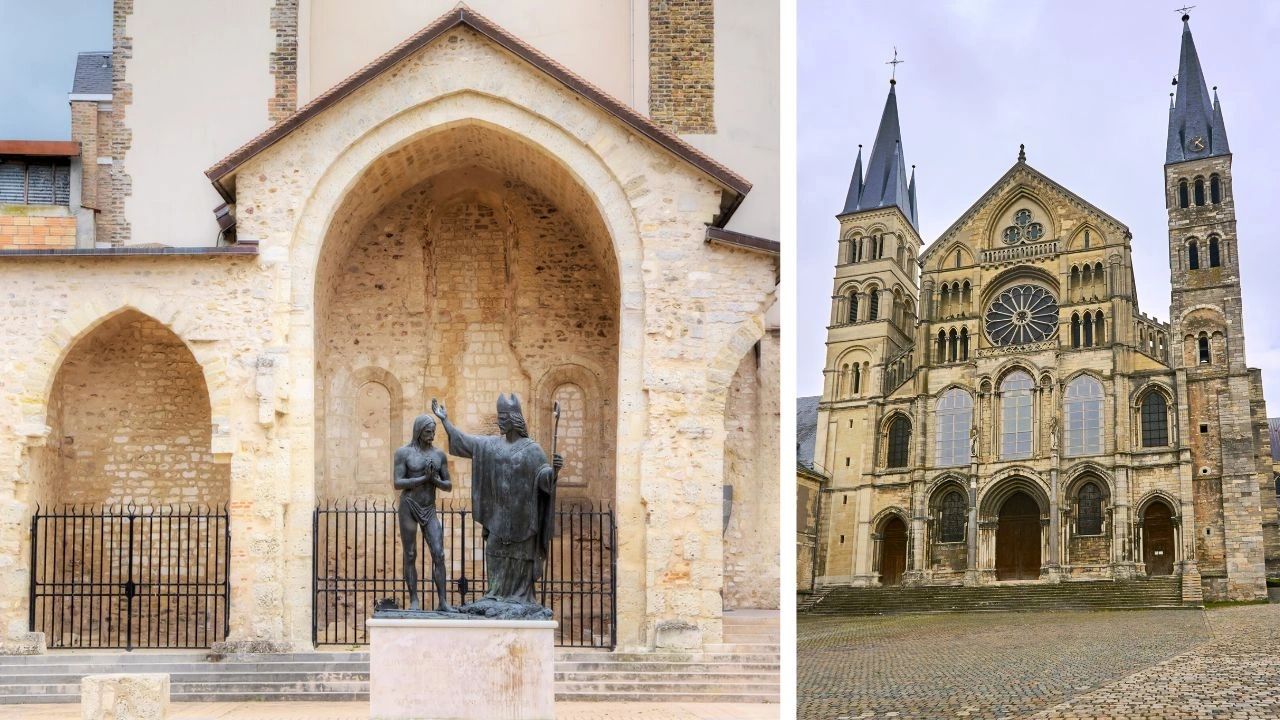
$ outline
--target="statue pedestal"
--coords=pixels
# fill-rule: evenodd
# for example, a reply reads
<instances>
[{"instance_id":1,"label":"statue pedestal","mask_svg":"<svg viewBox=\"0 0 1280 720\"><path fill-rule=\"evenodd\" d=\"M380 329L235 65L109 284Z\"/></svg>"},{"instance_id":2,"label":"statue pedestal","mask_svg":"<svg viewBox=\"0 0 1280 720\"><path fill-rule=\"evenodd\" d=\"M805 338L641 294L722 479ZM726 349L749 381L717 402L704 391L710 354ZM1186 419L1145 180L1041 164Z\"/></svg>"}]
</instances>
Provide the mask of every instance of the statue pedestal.
<instances>
[{"instance_id":1,"label":"statue pedestal","mask_svg":"<svg viewBox=\"0 0 1280 720\"><path fill-rule=\"evenodd\" d=\"M372 619L367 622L370 645L370 720L554 720L554 621L460 620L436 619Z\"/></svg>"}]
</instances>

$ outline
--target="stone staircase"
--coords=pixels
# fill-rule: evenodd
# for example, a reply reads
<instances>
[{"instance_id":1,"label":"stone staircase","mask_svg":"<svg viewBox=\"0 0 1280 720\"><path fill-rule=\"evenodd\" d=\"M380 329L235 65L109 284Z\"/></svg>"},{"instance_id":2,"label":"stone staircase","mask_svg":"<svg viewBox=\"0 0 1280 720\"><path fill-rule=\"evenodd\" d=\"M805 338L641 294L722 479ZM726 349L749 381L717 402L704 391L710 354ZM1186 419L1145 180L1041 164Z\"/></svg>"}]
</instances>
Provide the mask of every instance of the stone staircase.
<instances>
[{"instance_id":1,"label":"stone staircase","mask_svg":"<svg viewBox=\"0 0 1280 720\"><path fill-rule=\"evenodd\" d=\"M797 614L803 614L808 613L830 593L831 588L824 588L813 591L802 591L797 593Z\"/></svg>"},{"instance_id":2,"label":"stone staircase","mask_svg":"<svg viewBox=\"0 0 1280 720\"><path fill-rule=\"evenodd\" d=\"M129 653L108 651L54 651L40 656L0 656L0 704L79 703L79 682L85 674L169 672L171 679L171 698L173 702L290 701L357 701L369 698L369 656L367 652L315 652L214 659L205 651L139 651ZM556 699L582 701L779 702L779 644L777 611L726 613L724 642L697 653L620 653L601 650L556 649Z\"/></svg>"},{"instance_id":3,"label":"stone staircase","mask_svg":"<svg viewBox=\"0 0 1280 720\"><path fill-rule=\"evenodd\" d=\"M780 647L777 611L742 610L726 612L724 618L723 643L706 647L702 653L657 652L649 653L580 652L562 650L558 653L556 671L556 699L566 701L779 702L779 675Z\"/></svg>"},{"instance_id":4,"label":"stone staircase","mask_svg":"<svg viewBox=\"0 0 1280 720\"><path fill-rule=\"evenodd\" d=\"M813 615L859 615L913 613L989 611L1095 610L1108 609L1198 607L1195 603L1184 602L1181 579L1175 576L1124 581L1067 581L1055 584L1027 583L1004 583L974 587L951 586L931 587L830 588L824 597L807 611Z\"/></svg>"}]
</instances>

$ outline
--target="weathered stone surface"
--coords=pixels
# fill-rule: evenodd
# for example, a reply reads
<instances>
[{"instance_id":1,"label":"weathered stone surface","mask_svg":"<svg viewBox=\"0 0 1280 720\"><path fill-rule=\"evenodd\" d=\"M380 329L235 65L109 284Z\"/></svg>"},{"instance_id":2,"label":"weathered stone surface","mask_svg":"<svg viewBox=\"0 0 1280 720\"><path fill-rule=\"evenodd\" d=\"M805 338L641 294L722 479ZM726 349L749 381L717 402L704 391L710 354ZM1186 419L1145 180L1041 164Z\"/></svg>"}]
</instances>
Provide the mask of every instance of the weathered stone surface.
<instances>
[{"instance_id":1,"label":"weathered stone surface","mask_svg":"<svg viewBox=\"0 0 1280 720\"><path fill-rule=\"evenodd\" d=\"M162 720L168 715L170 688L170 675L158 674L110 674L86 676L81 682L81 717L85 720Z\"/></svg>"},{"instance_id":2,"label":"weathered stone surface","mask_svg":"<svg viewBox=\"0 0 1280 720\"><path fill-rule=\"evenodd\" d=\"M370 639L370 718L376 720L553 720L554 716L554 621L450 620L402 620L374 618L368 624Z\"/></svg>"}]
</instances>

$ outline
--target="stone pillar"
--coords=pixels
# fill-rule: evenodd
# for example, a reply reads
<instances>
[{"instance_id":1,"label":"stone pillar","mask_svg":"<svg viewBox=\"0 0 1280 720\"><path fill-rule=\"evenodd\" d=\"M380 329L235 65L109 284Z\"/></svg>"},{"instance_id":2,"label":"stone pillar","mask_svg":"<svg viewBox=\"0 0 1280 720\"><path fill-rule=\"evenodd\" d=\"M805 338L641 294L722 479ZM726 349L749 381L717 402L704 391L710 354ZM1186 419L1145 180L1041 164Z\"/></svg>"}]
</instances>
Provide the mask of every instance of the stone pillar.
<instances>
[{"instance_id":1,"label":"stone pillar","mask_svg":"<svg viewBox=\"0 0 1280 720\"><path fill-rule=\"evenodd\" d=\"M1058 465L1059 459L1057 451L1053 451L1050 473L1049 523L1048 566L1051 575L1056 575L1060 567L1060 553L1061 519L1059 473Z\"/></svg>"},{"instance_id":2,"label":"stone pillar","mask_svg":"<svg viewBox=\"0 0 1280 720\"><path fill-rule=\"evenodd\" d=\"M979 584L978 567L978 530L977 489L978 466L977 458L972 458L970 468L970 475L968 485L968 509L966 533L966 569L964 584L970 586Z\"/></svg>"}]
</instances>

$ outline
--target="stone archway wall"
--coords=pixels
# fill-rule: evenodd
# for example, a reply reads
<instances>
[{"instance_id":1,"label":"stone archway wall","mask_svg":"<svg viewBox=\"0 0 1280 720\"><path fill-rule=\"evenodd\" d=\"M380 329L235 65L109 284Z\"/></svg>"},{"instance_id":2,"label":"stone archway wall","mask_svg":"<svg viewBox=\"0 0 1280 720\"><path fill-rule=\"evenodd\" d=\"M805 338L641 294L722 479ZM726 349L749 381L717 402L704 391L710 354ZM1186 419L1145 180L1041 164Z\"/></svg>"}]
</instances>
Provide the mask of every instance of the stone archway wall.
<instances>
[{"instance_id":1,"label":"stone archway wall","mask_svg":"<svg viewBox=\"0 0 1280 720\"><path fill-rule=\"evenodd\" d=\"M44 504L128 504L150 506L184 503L214 506L229 501L229 466L214 461L211 451L211 420L209 399L201 367L183 342L169 328L133 309L109 318L73 346L60 367L49 400L49 440L39 453L44 483Z\"/></svg>"},{"instance_id":2,"label":"stone archway wall","mask_svg":"<svg viewBox=\"0 0 1280 720\"><path fill-rule=\"evenodd\" d=\"M534 147L565 171L551 181L572 185L561 190L538 184L538 190L564 208L570 188L593 207L610 245L618 276L617 415L615 479L618 526L619 645L629 649L652 647L664 628L694 628L698 643L719 642L723 601L722 508L724 417L727 388L744 354L760 336L777 280L774 258L706 244L704 231L720 209L720 187L568 89L473 32L462 28L448 33L240 167L236 175L238 233L257 240L274 275L272 343L287 348L287 373L278 389L281 426L275 447L288 475L289 510L280 517L250 518L255 532L274 537L308 538L315 495L314 398L319 273L327 235L345 218L356 218L343 205L371 167L426 136L463 125L483 126ZM309 641L310 553L304 543L291 541L274 555L254 559L245 572L258 568L237 642L253 647L277 643L304 647ZM278 496L263 489L252 501L263 504ZM280 622L279 606L290 608Z\"/></svg>"}]
</instances>

